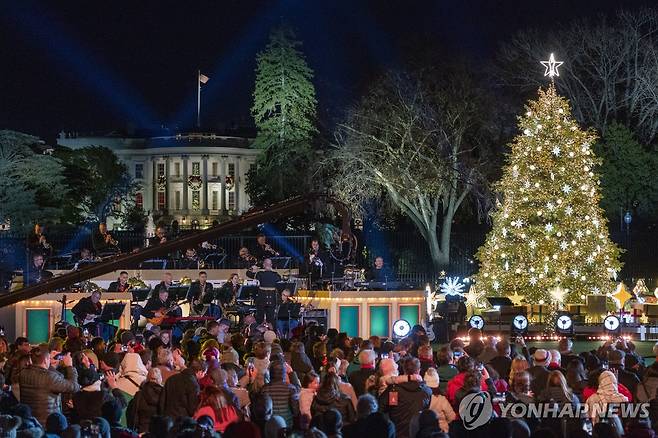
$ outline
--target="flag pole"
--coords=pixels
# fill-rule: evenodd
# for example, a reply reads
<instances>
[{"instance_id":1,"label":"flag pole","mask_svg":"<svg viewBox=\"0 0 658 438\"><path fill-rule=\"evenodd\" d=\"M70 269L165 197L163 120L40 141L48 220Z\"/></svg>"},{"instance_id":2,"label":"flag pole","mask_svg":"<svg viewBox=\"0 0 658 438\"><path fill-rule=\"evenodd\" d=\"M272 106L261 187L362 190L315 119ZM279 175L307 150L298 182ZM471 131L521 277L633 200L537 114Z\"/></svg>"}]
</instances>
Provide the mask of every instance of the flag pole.
<instances>
[{"instance_id":1,"label":"flag pole","mask_svg":"<svg viewBox=\"0 0 658 438\"><path fill-rule=\"evenodd\" d=\"M201 91L200 72L200 68L197 73L197 128L200 128L200 95Z\"/></svg>"}]
</instances>

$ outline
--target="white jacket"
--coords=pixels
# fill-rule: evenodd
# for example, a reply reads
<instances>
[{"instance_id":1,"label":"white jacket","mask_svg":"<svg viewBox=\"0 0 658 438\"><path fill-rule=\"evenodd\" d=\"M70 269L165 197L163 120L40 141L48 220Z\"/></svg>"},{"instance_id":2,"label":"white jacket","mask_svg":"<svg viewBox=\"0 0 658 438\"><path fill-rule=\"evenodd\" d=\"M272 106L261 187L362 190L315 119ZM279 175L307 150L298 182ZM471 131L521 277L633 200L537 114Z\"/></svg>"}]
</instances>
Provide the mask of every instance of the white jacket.
<instances>
[{"instance_id":1,"label":"white jacket","mask_svg":"<svg viewBox=\"0 0 658 438\"><path fill-rule=\"evenodd\" d=\"M432 395L429 409L433 411L438 415L439 419L439 426L442 432L448 433L449 429L449 423L455 420L456 416L454 411L446 397L442 395Z\"/></svg>"},{"instance_id":2,"label":"white jacket","mask_svg":"<svg viewBox=\"0 0 658 438\"><path fill-rule=\"evenodd\" d=\"M147 370L143 363L139 354L135 353L126 353L120 365L120 375L117 379L117 388L131 396L135 395L142 383L147 378Z\"/></svg>"}]
</instances>

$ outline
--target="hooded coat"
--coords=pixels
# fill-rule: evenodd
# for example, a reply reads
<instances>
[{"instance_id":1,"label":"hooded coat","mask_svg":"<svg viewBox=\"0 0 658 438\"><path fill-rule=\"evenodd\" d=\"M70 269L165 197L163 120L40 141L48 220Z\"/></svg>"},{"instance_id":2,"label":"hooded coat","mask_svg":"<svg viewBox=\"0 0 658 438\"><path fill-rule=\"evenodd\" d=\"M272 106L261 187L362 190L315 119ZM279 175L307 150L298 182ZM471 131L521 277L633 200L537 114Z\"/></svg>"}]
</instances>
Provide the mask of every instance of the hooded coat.
<instances>
[{"instance_id":1,"label":"hooded coat","mask_svg":"<svg viewBox=\"0 0 658 438\"><path fill-rule=\"evenodd\" d=\"M120 376L117 380L117 388L131 397L133 397L140 388L140 386L147 376L147 370L143 363L139 354L135 353L126 353L120 365Z\"/></svg>"},{"instance_id":2,"label":"hooded coat","mask_svg":"<svg viewBox=\"0 0 658 438\"><path fill-rule=\"evenodd\" d=\"M589 397L586 402L593 424L599 422L599 415L596 413L605 412L608 404L613 403L621 403L628 402L628 398L620 393L618 389L618 384L616 376L611 371L603 371L599 377L599 383L597 392Z\"/></svg>"},{"instance_id":3,"label":"hooded coat","mask_svg":"<svg viewBox=\"0 0 658 438\"><path fill-rule=\"evenodd\" d=\"M429 408L432 394L431 389L424 382L410 381L408 382L391 385L379 396L379 403L381 411L388 414L396 429L396 436L399 438L409 438L409 433L411 420L418 412ZM394 392L397 392L397 403L390 403L395 398L390 395Z\"/></svg>"},{"instance_id":4,"label":"hooded coat","mask_svg":"<svg viewBox=\"0 0 658 438\"><path fill-rule=\"evenodd\" d=\"M270 382L262 387L261 393L271 396L273 409L272 414L281 416L286 421L287 427L292 427L293 417L299 415L299 389L295 386L285 382L285 364L280 361L275 361L271 363L269 372L270 376Z\"/></svg>"},{"instance_id":5,"label":"hooded coat","mask_svg":"<svg viewBox=\"0 0 658 438\"><path fill-rule=\"evenodd\" d=\"M328 390L320 389L315 396L311 405L311 410L312 418L319 414L322 414L332 408L336 409L341 413L343 424L346 425L353 423L356 419L356 414L354 406L351 399L348 395L341 392L337 393Z\"/></svg>"},{"instance_id":6,"label":"hooded coat","mask_svg":"<svg viewBox=\"0 0 658 438\"><path fill-rule=\"evenodd\" d=\"M157 383L153 382L146 382L136 394L132 402L133 404L131 414L128 418L128 425L140 433L148 432L151 418L159 413L159 398L162 391L163 387Z\"/></svg>"}]
</instances>

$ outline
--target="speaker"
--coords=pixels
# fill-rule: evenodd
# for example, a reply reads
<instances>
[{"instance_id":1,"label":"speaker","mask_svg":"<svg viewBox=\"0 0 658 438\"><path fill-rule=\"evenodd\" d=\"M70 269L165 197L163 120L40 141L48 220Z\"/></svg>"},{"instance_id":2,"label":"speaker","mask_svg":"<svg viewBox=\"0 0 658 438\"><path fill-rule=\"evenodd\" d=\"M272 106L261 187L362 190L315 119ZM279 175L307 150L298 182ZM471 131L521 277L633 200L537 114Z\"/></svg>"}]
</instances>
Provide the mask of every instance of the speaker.
<instances>
[{"instance_id":1,"label":"speaker","mask_svg":"<svg viewBox=\"0 0 658 438\"><path fill-rule=\"evenodd\" d=\"M658 304L644 304L644 314L649 317L658 317Z\"/></svg>"},{"instance_id":2,"label":"speaker","mask_svg":"<svg viewBox=\"0 0 658 438\"><path fill-rule=\"evenodd\" d=\"M328 311L325 309L315 309L304 312L303 317L304 315L304 323L307 325L313 321L319 325L328 328Z\"/></svg>"},{"instance_id":3,"label":"speaker","mask_svg":"<svg viewBox=\"0 0 658 438\"><path fill-rule=\"evenodd\" d=\"M598 316L607 314L606 307L606 295L591 295L587 295L586 299L587 309L587 313L590 315L594 315Z\"/></svg>"}]
</instances>

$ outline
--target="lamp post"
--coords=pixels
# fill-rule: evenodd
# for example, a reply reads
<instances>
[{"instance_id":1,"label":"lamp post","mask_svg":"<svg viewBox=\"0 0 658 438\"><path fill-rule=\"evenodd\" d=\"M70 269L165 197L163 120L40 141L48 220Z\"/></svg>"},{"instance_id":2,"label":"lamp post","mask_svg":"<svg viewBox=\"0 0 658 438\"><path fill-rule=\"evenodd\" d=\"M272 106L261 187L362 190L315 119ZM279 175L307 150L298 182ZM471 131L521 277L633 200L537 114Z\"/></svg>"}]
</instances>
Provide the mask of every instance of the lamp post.
<instances>
[{"instance_id":1,"label":"lamp post","mask_svg":"<svg viewBox=\"0 0 658 438\"><path fill-rule=\"evenodd\" d=\"M626 228L627 236L629 233L630 225L632 221L632 216L630 211L627 211L624 216L624 223L626 224Z\"/></svg>"}]
</instances>

